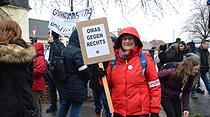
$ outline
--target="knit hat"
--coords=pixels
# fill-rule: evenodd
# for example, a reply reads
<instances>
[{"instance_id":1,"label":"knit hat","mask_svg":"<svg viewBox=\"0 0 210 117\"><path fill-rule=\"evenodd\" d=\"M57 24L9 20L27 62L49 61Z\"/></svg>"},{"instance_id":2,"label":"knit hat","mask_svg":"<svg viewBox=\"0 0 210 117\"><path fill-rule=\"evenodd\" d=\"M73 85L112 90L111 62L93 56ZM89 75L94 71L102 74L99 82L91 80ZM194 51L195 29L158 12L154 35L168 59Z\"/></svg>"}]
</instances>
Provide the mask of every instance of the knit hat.
<instances>
[{"instance_id":1,"label":"knit hat","mask_svg":"<svg viewBox=\"0 0 210 117\"><path fill-rule=\"evenodd\" d=\"M59 37L59 34L55 33L57 32L52 31L52 36L56 39L60 38Z\"/></svg>"}]
</instances>

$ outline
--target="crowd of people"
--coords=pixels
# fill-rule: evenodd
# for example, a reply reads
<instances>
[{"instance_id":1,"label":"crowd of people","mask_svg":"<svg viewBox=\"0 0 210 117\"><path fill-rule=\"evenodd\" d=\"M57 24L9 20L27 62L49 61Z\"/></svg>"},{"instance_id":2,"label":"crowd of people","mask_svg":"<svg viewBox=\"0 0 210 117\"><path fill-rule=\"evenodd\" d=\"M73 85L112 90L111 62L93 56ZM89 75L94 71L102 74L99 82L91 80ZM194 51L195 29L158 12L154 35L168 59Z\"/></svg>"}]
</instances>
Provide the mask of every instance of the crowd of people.
<instances>
[{"instance_id":1,"label":"crowd of people","mask_svg":"<svg viewBox=\"0 0 210 117\"><path fill-rule=\"evenodd\" d=\"M137 31L134 27L123 28L119 33L117 38L112 38L115 57L115 60L104 62L105 70L99 67L98 64L86 65L83 62L77 29L73 31L66 46L59 40L60 36L53 31L49 32L48 41L49 45L45 50L43 44L33 39L31 44L25 42L21 37L22 34L20 26L14 21L0 21L0 65L3 67L0 67L0 112L2 117L42 117L42 108L40 102L41 91L46 90L46 80L48 83L50 92L51 102L49 108L46 113L57 111L57 91L59 95L60 102L57 117L66 117L69 110L70 112L70 117L80 117L80 113L82 105L87 99L88 82L90 87L93 91L95 111L96 117L101 117L102 108L105 108L105 117L159 117L160 110L162 106L168 117L189 117L189 102L190 94L192 99L197 99L196 93L204 93L204 91L200 86L200 78L202 79L210 96L210 85L208 81L208 74L209 66L208 61L209 53L208 49L209 43L207 40L202 41L201 46L197 49L194 42L186 43L179 38L173 43L160 45L158 52L159 59L158 63L154 63L154 50L158 47L154 47L149 53L143 51L143 44ZM65 65L66 78L62 81L55 77L53 72L56 57L63 57ZM106 76L114 109L114 114L110 113L101 78Z\"/></svg>"}]
</instances>

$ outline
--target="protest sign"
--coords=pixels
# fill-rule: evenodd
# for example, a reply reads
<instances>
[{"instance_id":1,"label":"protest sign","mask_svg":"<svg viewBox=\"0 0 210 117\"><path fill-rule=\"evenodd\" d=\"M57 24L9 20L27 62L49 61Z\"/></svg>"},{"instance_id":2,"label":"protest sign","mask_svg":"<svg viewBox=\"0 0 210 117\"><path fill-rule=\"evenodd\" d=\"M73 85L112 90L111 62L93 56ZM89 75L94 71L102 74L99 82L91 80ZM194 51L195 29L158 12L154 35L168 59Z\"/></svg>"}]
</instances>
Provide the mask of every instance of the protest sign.
<instances>
[{"instance_id":1,"label":"protest sign","mask_svg":"<svg viewBox=\"0 0 210 117\"><path fill-rule=\"evenodd\" d=\"M114 59L114 55L111 38L110 37L108 26L106 18L102 18L98 19L95 19L86 21L78 22L76 23L79 37L80 41L80 45L82 52L84 64L92 64L107 61Z\"/></svg>"},{"instance_id":2,"label":"protest sign","mask_svg":"<svg viewBox=\"0 0 210 117\"><path fill-rule=\"evenodd\" d=\"M88 20L90 17L92 13L92 9L91 8L87 8L79 11L66 12L58 10L60 9L52 8L50 12L51 16L51 18L48 25L48 28L61 35L66 36L70 36L71 34L74 30L76 26L76 22L81 21Z\"/></svg>"}]
</instances>

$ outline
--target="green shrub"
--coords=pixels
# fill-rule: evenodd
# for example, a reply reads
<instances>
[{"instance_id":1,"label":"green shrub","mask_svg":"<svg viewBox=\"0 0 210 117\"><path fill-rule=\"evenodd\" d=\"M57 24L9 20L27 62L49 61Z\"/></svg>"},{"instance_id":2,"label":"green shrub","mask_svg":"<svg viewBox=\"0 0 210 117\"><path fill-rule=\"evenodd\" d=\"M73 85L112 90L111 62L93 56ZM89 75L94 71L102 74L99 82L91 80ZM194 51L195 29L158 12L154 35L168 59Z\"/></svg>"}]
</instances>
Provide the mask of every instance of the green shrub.
<instances>
[{"instance_id":1,"label":"green shrub","mask_svg":"<svg viewBox=\"0 0 210 117\"><path fill-rule=\"evenodd\" d=\"M192 114L191 117L205 117L205 116L198 114Z\"/></svg>"}]
</instances>

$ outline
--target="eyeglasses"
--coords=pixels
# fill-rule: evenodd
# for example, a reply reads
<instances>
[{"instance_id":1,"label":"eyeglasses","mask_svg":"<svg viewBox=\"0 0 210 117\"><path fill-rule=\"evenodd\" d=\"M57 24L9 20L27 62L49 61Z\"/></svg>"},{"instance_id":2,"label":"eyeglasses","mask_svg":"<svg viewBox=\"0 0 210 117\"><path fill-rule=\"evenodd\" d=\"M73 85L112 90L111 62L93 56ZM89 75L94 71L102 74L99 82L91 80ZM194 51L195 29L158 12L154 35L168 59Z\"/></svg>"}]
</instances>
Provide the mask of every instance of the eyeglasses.
<instances>
[{"instance_id":1,"label":"eyeglasses","mask_svg":"<svg viewBox=\"0 0 210 117\"><path fill-rule=\"evenodd\" d=\"M130 41L135 39L131 37L126 37L128 38L122 38L122 40L127 41L127 40Z\"/></svg>"}]
</instances>

